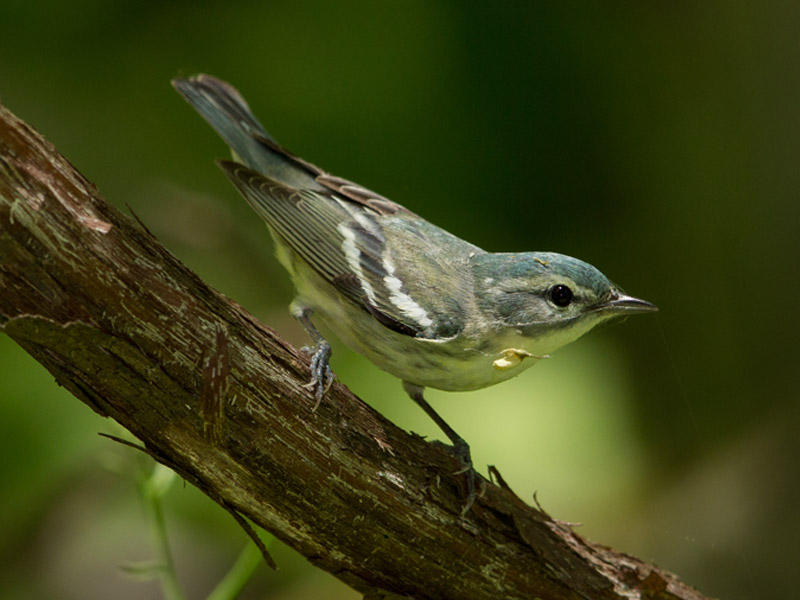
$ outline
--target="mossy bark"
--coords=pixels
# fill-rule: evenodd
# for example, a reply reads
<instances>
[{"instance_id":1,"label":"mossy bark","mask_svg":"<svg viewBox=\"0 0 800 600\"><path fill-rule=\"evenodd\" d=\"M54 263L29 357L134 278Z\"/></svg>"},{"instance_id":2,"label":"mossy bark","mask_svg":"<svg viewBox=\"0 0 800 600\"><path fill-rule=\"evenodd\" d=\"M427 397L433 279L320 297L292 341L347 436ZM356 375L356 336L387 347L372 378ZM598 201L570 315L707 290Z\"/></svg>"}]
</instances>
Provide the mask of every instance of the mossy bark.
<instances>
[{"instance_id":1,"label":"mossy bark","mask_svg":"<svg viewBox=\"0 0 800 600\"><path fill-rule=\"evenodd\" d=\"M115 419L142 442L147 451L220 503L246 527L243 516L274 534L319 566L372 598L404 597L442 599L614 599L618 598L701 599L702 595L656 567L583 540L568 527L520 500L505 485L486 482L486 491L464 519L460 517L462 494L455 459L445 450L397 428L339 384L334 385L317 411L307 388L308 360L235 303L205 284L173 256L138 222L119 213L42 137L0 105L0 328L52 372L57 382L102 415Z\"/></svg>"}]
</instances>

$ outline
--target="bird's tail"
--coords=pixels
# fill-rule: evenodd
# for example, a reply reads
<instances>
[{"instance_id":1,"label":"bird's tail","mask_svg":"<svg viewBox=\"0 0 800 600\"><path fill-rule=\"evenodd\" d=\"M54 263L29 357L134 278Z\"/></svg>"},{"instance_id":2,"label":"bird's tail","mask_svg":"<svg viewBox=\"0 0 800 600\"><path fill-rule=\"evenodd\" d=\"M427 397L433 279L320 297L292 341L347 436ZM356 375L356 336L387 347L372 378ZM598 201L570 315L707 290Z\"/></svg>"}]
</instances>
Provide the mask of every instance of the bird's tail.
<instances>
[{"instance_id":1,"label":"bird's tail","mask_svg":"<svg viewBox=\"0 0 800 600\"><path fill-rule=\"evenodd\" d=\"M321 186L315 181L315 173L309 171L308 166L286 151L276 142L252 113L247 103L235 88L226 82L206 74L201 74L186 78L176 78L171 82L174 87L218 133L233 151L235 158L259 173L291 187L316 189Z\"/></svg>"}]
</instances>

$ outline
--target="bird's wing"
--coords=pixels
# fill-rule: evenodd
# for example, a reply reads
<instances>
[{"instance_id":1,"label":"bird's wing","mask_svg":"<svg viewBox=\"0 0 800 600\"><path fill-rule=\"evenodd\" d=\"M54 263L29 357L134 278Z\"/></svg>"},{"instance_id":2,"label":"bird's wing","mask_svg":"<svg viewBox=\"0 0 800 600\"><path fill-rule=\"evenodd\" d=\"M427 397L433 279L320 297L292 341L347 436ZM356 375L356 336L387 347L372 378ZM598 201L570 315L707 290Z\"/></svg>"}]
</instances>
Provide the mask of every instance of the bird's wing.
<instances>
[{"instance_id":1,"label":"bird's wing","mask_svg":"<svg viewBox=\"0 0 800 600\"><path fill-rule=\"evenodd\" d=\"M346 198L339 197L339 190L351 184L336 179L337 192L294 189L233 161L217 161L221 168L253 208L297 255L349 300L366 311L387 328L405 335L433 339L440 335L435 317L423 303L411 297L400 276L403 267L386 238L383 221L386 204L373 204L378 198L371 197L357 201L350 196L361 194L361 188L351 189Z\"/></svg>"},{"instance_id":2,"label":"bird's wing","mask_svg":"<svg viewBox=\"0 0 800 600\"><path fill-rule=\"evenodd\" d=\"M444 304L448 295L424 288L415 293L406 286L420 285L416 264L424 262L433 278L449 267L437 253L437 244L426 245L424 237L406 223L424 223L441 234L448 235L422 220L407 209L360 185L328 173L281 147L256 118L243 98L233 86L208 74L174 80L172 84L228 144L239 162L219 161L221 168L256 211L294 252L349 300L369 313L386 327L403 334L431 339L447 338L458 328L451 319L452 307ZM384 229L395 221L400 225L388 241ZM434 313L447 316L438 319Z\"/></svg>"}]
</instances>

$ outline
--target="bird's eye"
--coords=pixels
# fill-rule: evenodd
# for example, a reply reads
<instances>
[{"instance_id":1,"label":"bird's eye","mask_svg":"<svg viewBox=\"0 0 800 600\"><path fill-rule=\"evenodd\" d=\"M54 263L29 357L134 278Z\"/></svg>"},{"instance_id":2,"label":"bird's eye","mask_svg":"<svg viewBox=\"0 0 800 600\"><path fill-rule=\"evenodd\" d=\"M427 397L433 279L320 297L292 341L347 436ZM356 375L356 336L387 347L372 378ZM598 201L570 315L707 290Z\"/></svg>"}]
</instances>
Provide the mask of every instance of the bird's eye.
<instances>
[{"instance_id":1,"label":"bird's eye","mask_svg":"<svg viewBox=\"0 0 800 600\"><path fill-rule=\"evenodd\" d=\"M566 307L573 301L573 292L567 285L559 284L552 287L549 292L550 298L553 303L554 304L559 307Z\"/></svg>"}]
</instances>

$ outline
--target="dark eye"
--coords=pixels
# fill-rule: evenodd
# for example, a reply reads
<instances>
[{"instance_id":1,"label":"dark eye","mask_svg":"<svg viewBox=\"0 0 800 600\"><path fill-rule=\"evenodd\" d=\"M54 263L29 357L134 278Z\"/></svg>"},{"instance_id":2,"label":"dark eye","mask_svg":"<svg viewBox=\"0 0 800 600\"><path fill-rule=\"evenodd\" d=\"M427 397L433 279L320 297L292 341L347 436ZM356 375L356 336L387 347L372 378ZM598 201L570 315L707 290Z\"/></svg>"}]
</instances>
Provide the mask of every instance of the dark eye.
<instances>
[{"instance_id":1,"label":"dark eye","mask_svg":"<svg viewBox=\"0 0 800 600\"><path fill-rule=\"evenodd\" d=\"M573 292L567 285L559 284L552 287L549 292L550 298L553 303L554 304L559 307L567 307L571 302L573 298Z\"/></svg>"}]
</instances>

